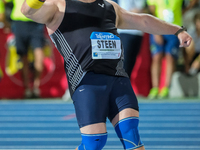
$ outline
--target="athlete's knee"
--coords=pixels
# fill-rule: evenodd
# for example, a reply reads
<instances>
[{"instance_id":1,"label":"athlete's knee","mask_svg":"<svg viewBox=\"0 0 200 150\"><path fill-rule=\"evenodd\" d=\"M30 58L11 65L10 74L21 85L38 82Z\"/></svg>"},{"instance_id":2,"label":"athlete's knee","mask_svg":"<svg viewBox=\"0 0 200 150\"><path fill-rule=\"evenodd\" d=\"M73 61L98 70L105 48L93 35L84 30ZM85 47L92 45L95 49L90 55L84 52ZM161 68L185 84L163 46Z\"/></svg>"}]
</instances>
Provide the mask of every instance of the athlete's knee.
<instances>
[{"instance_id":1,"label":"athlete's knee","mask_svg":"<svg viewBox=\"0 0 200 150\"><path fill-rule=\"evenodd\" d=\"M103 150L101 149L105 146L107 139L107 133L103 133L105 134L82 134L82 142L77 149L78 150Z\"/></svg>"},{"instance_id":2,"label":"athlete's knee","mask_svg":"<svg viewBox=\"0 0 200 150\"><path fill-rule=\"evenodd\" d=\"M135 149L140 147L144 145L143 144L141 140L140 139L139 131L138 129L139 119L136 117L131 117L124 119L118 122L115 126L115 130L123 145L125 150L128 149Z\"/></svg>"}]
</instances>

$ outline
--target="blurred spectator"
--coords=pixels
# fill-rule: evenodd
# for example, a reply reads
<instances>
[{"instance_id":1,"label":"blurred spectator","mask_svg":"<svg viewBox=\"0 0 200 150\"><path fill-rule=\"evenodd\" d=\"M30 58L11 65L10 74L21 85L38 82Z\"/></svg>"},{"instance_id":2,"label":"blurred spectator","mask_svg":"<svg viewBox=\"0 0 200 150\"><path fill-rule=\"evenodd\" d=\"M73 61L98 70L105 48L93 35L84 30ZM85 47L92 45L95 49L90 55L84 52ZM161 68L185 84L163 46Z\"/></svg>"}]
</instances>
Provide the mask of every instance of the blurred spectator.
<instances>
[{"instance_id":1,"label":"blurred spectator","mask_svg":"<svg viewBox=\"0 0 200 150\"><path fill-rule=\"evenodd\" d=\"M0 28L3 28L4 33L6 33L6 34L10 32L10 24L7 18L7 15L6 15L8 11L4 1L2 0L0 0Z\"/></svg>"},{"instance_id":2,"label":"blurred spectator","mask_svg":"<svg viewBox=\"0 0 200 150\"><path fill-rule=\"evenodd\" d=\"M0 68L0 82L3 77L3 72L1 68L1 65Z\"/></svg>"},{"instance_id":3,"label":"blurred spectator","mask_svg":"<svg viewBox=\"0 0 200 150\"><path fill-rule=\"evenodd\" d=\"M150 42L151 46L150 47L152 55L151 75L152 83L152 88L148 96L151 99L158 97L159 98L164 98L168 96L170 83L171 83L171 78L175 68L175 62L178 57L179 43L179 42L178 38L174 35L150 35ZM149 7L150 13L159 18L167 22L175 24L181 26L182 24L182 13L183 0L147 0L147 3ZM164 85L160 91L159 89L159 85L161 69L163 55L166 59L166 70L165 81ZM191 2L190 2L188 6L184 10L189 10L195 4Z\"/></svg>"},{"instance_id":4,"label":"blurred spectator","mask_svg":"<svg viewBox=\"0 0 200 150\"><path fill-rule=\"evenodd\" d=\"M200 66L200 10L199 12L195 14L194 19L193 18L194 22L195 28L188 31L192 37L193 39L193 41L191 45L187 48L186 47L186 52L187 56L186 54L187 59L186 64L187 65L189 69L188 68L188 73L191 75L195 75L199 72Z\"/></svg>"},{"instance_id":5,"label":"blurred spectator","mask_svg":"<svg viewBox=\"0 0 200 150\"><path fill-rule=\"evenodd\" d=\"M194 9L194 8L199 6L199 4L200 0L184 0L183 13L184 14L188 12L189 10Z\"/></svg>"},{"instance_id":6,"label":"blurred spectator","mask_svg":"<svg viewBox=\"0 0 200 150\"><path fill-rule=\"evenodd\" d=\"M184 27L185 25L188 29L189 30L191 29L189 28L194 28L193 19L195 14L199 12L200 10L200 0L185 0L185 5L186 9L184 9L183 21ZM187 7L188 8L187 6L191 7L190 8L188 11Z\"/></svg>"},{"instance_id":7,"label":"blurred spectator","mask_svg":"<svg viewBox=\"0 0 200 150\"><path fill-rule=\"evenodd\" d=\"M3 1L1 0L0 3L0 27L1 29L4 25L5 15L5 9ZM3 76L3 72L1 68L1 65L0 68L0 80L1 80Z\"/></svg>"},{"instance_id":8,"label":"blurred spectator","mask_svg":"<svg viewBox=\"0 0 200 150\"><path fill-rule=\"evenodd\" d=\"M25 0L4 0L7 2L12 2L13 6L12 11L10 17L12 21L12 32L14 33L16 42L17 54L20 55L22 63L23 63L22 72L22 78L25 90L24 92L24 96L25 98L38 97L40 96L40 92L39 88L40 84L40 77L43 70L43 48L45 40L44 39L44 25L36 23L29 19L24 16L21 12L21 6L24 1ZM34 59L33 67L34 65L34 77L33 86L30 84L29 73L30 64L27 55L28 51L30 48L30 46L33 51Z\"/></svg>"},{"instance_id":9,"label":"blurred spectator","mask_svg":"<svg viewBox=\"0 0 200 150\"><path fill-rule=\"evenodd\" d=\"M134 30L119 30L117 31L121 34L120 35L124 49L124 67L129 76L130 77L134 66L136 61L136 58L138 54L141 47L141 45L143 37L143 33L142 31ZM132 12L139 13L140 13L144 12L146 4L146 0L118 0L118 3L122 8Z\"/></svg>"},{"instance_id":10,"label":"blurred spectator","mask_svg":"<svg viewBox=\"0 0 200 150\"><path fill-rule=\"evenodd\" d=\"M5 16L5 9L3 1L1 0L0 3L0 22L3 22L5 19L4 20Z\"/></svg>"}]
</instances>

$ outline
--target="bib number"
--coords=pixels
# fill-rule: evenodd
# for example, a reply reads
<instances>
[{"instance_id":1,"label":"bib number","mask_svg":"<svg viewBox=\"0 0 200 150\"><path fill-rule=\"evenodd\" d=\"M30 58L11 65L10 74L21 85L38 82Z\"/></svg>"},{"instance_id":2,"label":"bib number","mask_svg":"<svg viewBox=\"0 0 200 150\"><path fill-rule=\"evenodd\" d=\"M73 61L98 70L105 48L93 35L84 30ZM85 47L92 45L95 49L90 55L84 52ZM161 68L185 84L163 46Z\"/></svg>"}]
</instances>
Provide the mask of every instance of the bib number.
<instances>
[{"instance_id":1,"label":"bib number","mask_svg":"<svg viewBox=\"0 0 200 150\"><path fill-rule=\"evenodd\" d=\"M90 37L91 41L92 51L92 59L119 59L121 56L121 42L120 38L115 35L111 33L105 32L93 32Z\"/></svg>"}]
</instances>

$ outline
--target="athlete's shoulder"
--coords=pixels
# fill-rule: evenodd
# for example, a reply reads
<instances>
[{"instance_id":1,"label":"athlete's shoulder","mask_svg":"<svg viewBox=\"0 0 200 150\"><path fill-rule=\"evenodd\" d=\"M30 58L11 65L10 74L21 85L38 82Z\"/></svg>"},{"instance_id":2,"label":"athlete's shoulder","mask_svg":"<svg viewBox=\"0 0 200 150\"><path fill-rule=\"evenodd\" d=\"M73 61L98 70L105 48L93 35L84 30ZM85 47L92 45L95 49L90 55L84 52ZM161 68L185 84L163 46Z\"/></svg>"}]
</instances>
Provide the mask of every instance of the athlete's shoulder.
<instances>
[{"instance_id":1,"label":"athlete's shoulder","mask_svg":"<svg viewBox=\"0 0 200 150\"><path fill-rule=\"evenodd\" d=\"M51 17L49 18L48 22L45 23L49 33L50 34L54 33L58 28L60 25L64 17L66 6L66 0L46 0L45 3L46 3L46 7L44 7L44 12L47 8L48 9L50 10L47 12L51 13Z\"/></svg>"},{"instance_id":2,"label":"athlete's shoulder","mask_svg":"<svg viewBox=\"0 0 200 150\"><path fill-rule=\"evenodd\" d=\"M116 14L118 14L120 9L122 8L115 2L111 0L104 0L107 1L109 3L114 7Z\"/></svg>"},{"instance_id":3,"label":"athlete's shoulder","mask_svg":"<svg viewBox=\"0 0 200 150\"><path fill-rule=\"evenodd\" d=\"M104 0L106 1L113 5L113 6L117 6L118 4L115 2L111 0Z\"/></svg>"},{"instance_id":4,"label":"athlete's shoulder","mask_svg":"<svg viewBox=\"0 0 200 150\"><path fill-rule=\"evenodd\" d=\"M111 0L104 0L106 1L113 5L114 9L115 9L116 19L116 27L120 26L118 25L121 24L123 21L123 17L126 16L127 12L126 10L122 8L115 2Z\"/></svg>"}]
</instances>

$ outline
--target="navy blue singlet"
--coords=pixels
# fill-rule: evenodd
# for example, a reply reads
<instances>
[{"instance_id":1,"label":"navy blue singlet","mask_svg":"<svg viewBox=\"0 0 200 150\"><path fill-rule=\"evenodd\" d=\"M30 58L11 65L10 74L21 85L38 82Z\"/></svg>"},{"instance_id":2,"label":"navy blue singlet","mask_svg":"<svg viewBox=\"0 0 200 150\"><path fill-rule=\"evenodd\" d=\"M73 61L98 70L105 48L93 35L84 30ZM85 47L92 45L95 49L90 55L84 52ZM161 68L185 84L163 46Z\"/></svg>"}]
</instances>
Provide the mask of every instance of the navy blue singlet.
<instances>
[{"instance_id":1,"label":"navy blue singlet","mask_svg":"<svg viewBox=\"0 0 200 150\"><path fill-rule=\"evenodd\" d=\"M86 3L76 0L66 0L66 8L63 20L61 24L57 30L50 36L58 50L64 58L65 68L65 72L66 72L69 85L69 88L71 95L73 94L83 77L86 72L91 71L98 73L110 75L115 76L120 76L129 77L126 73L123 68L123 49L121 44L122 55L117 59L92 59L91 45L91 41L90 37L93 32L108 32L118 37L117 29L115 25L116 19L116 14L114 8L111 4L104 0L97 0L91 3Z\"/></svg>"}]
</instances>

